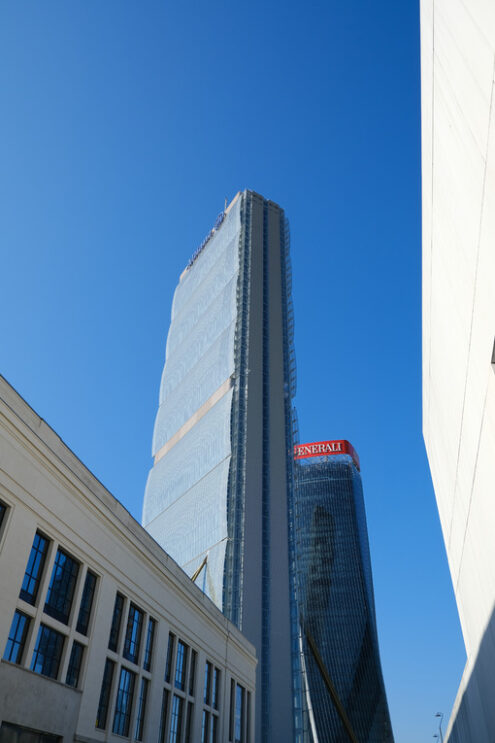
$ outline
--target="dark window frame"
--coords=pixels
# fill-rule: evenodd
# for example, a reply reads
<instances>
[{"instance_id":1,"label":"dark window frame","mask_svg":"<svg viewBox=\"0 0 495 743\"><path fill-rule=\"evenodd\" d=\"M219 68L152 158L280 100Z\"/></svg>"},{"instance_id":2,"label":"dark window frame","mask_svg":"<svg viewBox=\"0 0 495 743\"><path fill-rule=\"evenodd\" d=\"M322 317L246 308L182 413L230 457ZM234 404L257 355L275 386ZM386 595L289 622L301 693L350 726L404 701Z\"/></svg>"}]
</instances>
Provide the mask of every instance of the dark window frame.
<instances>
[{"instance_id":1,"label":"dark window frame","mask_svg":"<svg viewBox=\"0 0 495 743\"><path fill-rule=\"evenodd\" d=\"M49 586L44 607L44 613L66 625L69 625L74 600L74 596L81 563L64 549L59 546L56 554Z\"/></svg>"},{"instance_id":2,"label":"dark window frame","mask_svg":"<svg viewBox=\"0 0 495 743\"><path fill-rule=\"evenodd\" d=\"M144 726L146 711L146 706L148 694L149 680L142 676L141 680L140 689L137 706L134 739L141 742L143 740Z\"/></svg>"},{"instance_id":3,"label":"dark window frame","mask_svg":"<svg viewBox=\"0 0 495 743\"><path fill-rule=\"evenodd\" d=\"M76 631L87 637L89 628L96 589L98 577L95 573L88 569L86 573L82 595L79 610Z\"/></svg>"},{"instance_id":4,"label":"dark window frame","mask_svg":"<svg viewBox=\"0 0 495 743\"><path fill-rule=\"evenodd\" d=\"M139 660L144 619L144 611L135 604L131 602L129 607L127 623L124 643L123 656L125 659L137 665Z\"/></svg>"},{"instance_id":5,"label":"dark window frame","mask_svg":"<svg viewBox=\"0 0 495 743\"><path fill-rule=\"evenodd\" d=\"M124 666L121 666L117 690L112 728L112 733L128 738L129 734L136 678L136 673Z\"/></svg>"},{"instance_id":6,"label":"dark window frame","mask_svg":"<svg viewBox=\"0 0 495 743\"><path fill-rule=\"evenodd\" d=\"M143 670L150 672L151 670L154 639L156 628L156 620L150 617L148 619L148 627L147 631L145 649L143 661Z\"/></svg>"},{"instance_id":7,"label":"dark window frame","mask_svg":"<svg viewBox=\"0 0 495 743\"><path fill-rule=\"evenodd\" d=\"M43 575L47 556L51 540L38 530L37 530L34 537L19 595L21 599L34 606L38 596L39 589Z\"/></svg>"},{"instance_id":8,"label":"dark window frame","mask_svg":"<svg viewBox=\"0 0 495 743\"><path fill-rule=\"evenodd\" d=\"M117 591L115 599L108 644L108 648L113 651L117 652L120 640L120 636L125 603L125 599L124 595Z\"/></svg>"},{"instance_id":9,"label":"dark window frame","mask_svg":"<svg viewBox=\"0 0 495 743\"><path fill-rule=\"evenodd\" d=\"M82 666L82 662L85 646L74 639L72 646L67 670L65 683L74 688L78 688Z\"/></svg>"},{"instance_id":10,"label":"dark window frame","mask_svg":"<svg viewBox=\"0 0 495 743\"><path fill-rule=\"evenodd\" d=\"M5 660L20 665L22 664L26 643L28 633L31 621L31 617L19 610L16 610L12 621L3 658Z\"/></svg>"},{"instance_id":11,"label":"dark window frame","mask_svg":"<svg viewBox=\"0 0 495 743\"><path fill-rule=\"evenodd\" d=\"M59 675L60 667L66 636L50 627L41 623L39 627L37 638L33 653L30 669L36 673L57 680Z\"/></svg>"},{"instance_id":12,"label":"dark window frame","mask_svg":"<svg viewBox=\"0 0 495 743\"><path fill-rule=\"evenodd\" d=\"M105 730L107 725L109 706L112 687L116 664L107 657L105 664L101 687L95 726L98 729Z\"/></svg>"}]
</instances>

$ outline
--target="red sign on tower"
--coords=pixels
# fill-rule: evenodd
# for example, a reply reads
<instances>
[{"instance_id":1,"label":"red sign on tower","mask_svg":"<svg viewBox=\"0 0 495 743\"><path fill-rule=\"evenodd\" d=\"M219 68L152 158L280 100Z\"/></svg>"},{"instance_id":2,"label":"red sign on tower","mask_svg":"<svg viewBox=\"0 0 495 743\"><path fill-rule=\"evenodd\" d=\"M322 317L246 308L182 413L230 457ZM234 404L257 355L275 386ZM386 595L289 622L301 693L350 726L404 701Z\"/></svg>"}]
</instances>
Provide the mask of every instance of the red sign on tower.
<instances>
[{"instance_id":1,"label":"red sign on tower","mask_svg":"<svg viewBox=\"0 0 495 743\"><path fill-rule=\"evenodd\" d=\"M294 459L301 459L310 457L346 454L352 457L358 469L360 469L359 457L351 444L346 440L333 440L329 441L324 441L301 444L294 447Z\"/></svg>"}]
</instances>

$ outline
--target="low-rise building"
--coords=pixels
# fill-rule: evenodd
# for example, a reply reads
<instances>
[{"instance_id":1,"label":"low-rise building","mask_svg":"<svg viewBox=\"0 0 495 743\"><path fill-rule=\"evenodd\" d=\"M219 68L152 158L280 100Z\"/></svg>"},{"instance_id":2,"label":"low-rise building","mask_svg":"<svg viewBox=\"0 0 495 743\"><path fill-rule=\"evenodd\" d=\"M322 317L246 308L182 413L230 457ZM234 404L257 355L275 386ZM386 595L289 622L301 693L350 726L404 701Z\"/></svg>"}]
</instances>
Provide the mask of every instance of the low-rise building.
<instances>
[{"instance_id":1,"label":"low-rise building","mask_svg":"<svg viewBox=\"0 0 495 743\"><path fill-rule=\"evenodd\" d=\"M204 594L1 376L0 381L0 654L0 743L28 743L120 741L124 739L154 743L254 743L253 726L256 660L254 648Z\"/></svg>"}]
</instances>

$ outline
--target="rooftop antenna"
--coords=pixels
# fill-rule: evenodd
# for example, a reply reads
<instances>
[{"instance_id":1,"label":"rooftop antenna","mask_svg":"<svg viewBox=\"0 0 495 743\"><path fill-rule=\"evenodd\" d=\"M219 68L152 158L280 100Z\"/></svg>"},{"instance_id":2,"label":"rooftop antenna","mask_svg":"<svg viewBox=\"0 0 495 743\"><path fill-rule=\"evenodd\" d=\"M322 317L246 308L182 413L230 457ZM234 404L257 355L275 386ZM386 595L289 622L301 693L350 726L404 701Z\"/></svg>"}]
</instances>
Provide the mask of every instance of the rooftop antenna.
<instances>
[{"instance_id":1,"label":"rooftop antenna","mask_svg":"<svg viewBox=\"0 0 495 743\"><path fill-rule=\"evenodd\" d=\"M225 197L224 212L227 210L228 201L228 197Z\"/></svg>"}]
</instances>

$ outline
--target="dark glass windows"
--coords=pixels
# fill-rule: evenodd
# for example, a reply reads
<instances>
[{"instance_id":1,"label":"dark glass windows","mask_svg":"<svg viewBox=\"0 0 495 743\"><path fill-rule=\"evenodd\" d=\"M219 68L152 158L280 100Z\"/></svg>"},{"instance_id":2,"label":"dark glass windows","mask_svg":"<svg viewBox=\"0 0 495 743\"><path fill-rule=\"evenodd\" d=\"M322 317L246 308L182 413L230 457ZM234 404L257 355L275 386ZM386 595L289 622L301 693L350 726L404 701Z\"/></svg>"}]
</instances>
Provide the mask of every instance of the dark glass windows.
<instances>
[{"instance_id":1,"label":"dark glass windows","mask_svg":"<svg viewBox=\"0 0 495 743\"><path fill-rule=\"evenodd\" d=\"M21 663L30 621L29 617L23 613L17 610L14 615L8 638L4 655L4 659L13 663Z\"/></svg>"},{"instance_id":2,"label":"dark glass windows","mask_svg":"<svg viewBox=\"0 0 495 743\"><path fill-rule=\"evenodd\" d=\"M148 691L148 680L142 677L138 702L136 718L135 733L134 737L136 741L142 741L143 739L144 721Z\"/></svg>"},{"instance_id":3,"label":"dark glass windows","mask_svg":"<svg viewBox=\"0 0 495 743\"><path fill-rule=\"evenodd\" d=\"M111 627L108 648L116 653L118 644L124 604L124 597L119 593L117 593L115 601Z\"/></svg>"},{"instance_id":4,"label":"dark glass windows","mask_svg":"<svg viewBox=\"0 0 495 743\"><path fill-rule=\"evenodd\" d=\"M170 684L172 670L172 666L174 647L175 636L173 633L169 633L167 653L165 672L165 681Z\"/></svg>"},{"instance_id":5,"label":"dark glass windows","mask_svg":"<svg viewBox=\"0 0 495 743\"><path fill-rule=\"evenodd\" d=\"M192 650L191 653L190 669L189 682L189 695L194 697L195 691L195 681L197 658L197 654L195 650Z\"/></svg>"},{"instance_id":6,"label":"dark glass windows","mask_svg":"<svg viewBox=\"0 0 495 743\"><path fill-rule=\"evenodd\" d=\"M156 621L149 617L148 626L146 641L145 652L144 656L143 665L144 670L149 671L151 670L151 663L155 630Z\"/></svg>"},{"instance_id":7,"label":"dark glass windows","mask_svg":"<svg viewBox=\"0 0 495 743\"><path fill-rule=\"evenodd\" d=\"M213 671L212 694L212 698L211 705L216 709L218 709L218 700L220 677L220 670L215 667Z\"/></svg>"},{"instance_id":8,"label":"dark glass windows","mask_svg":"<svg viewBox=\"0 0 495 743\"><path fill-rule=\"evenodd\" d=\"M97 578L95 574L88 570L86 576L81 601L76 629L80 634L87 635L96 586Z\"/></svg>"},{"instance_id":9,"label":"dark glass windows","mask_svg":"<svg viewBox=\"0 0 495 743\"><path fill-rule=\"evenodd\" d=\"M201 742L202 743L208 743L209 723L209 714L207 710L203 710L202 719Z\"/></svg>"},{"instance_id":10,"label":"dark glass windows","mask_svg":"<svg viewBox=\"0 0 495 743\"><path fill-rule=\"evenodd\" d=\"M58 677L59 666L63 648L64 640L64 635L42 624L40 625L31 665L31 670L54 679Z\"/></svg>"},{"instance_id":11,"label":"dark glass windows","mask_svg":"<svg viewBox=\"0 0 495 743\"><path fill-rule=\"evenodd\" d=\"M187 658L187 653L188 647L179 639L177 646L176 666L175 677L175 687L178 689L183 691L185 687L185 673Z\"/></svg>"},{"instance_id":12,"label":"dark glass windows","mask_svg":"<svg viewBox=\"0 0 495 743\"><path fill-rule=\"evenodd\" d=\"M168 715L169 691L164 688L162 698L162 704L160 724L159 739L159 743L164 743L166 731Z\"/></svg>"},{"instance_id":13,"label":"dark glass windows","mask_svg":"<svg viewBox=\"0 0 495 743\"><path fill-rule=\"evenodd\" d=\"M126 668L121 667L115 710L112 733L128 737L135 681L135 674Z\"/></svg>"},{"instance_id":14,"label":"dark glass windows","mask_svg":"<svg viewBox=\"0 0 495 743\"><path fill-rule=\"evenodd\" d=\"M0 726L0 740L2 743L6 742L11 743L61 743L62 739L58 736L35 730L22 726L3 721Z\"/></svg>"},{"instance_id":15,"label":"dark glass windows","mask_svg":"<svg viewBox=\"0 0 495 743\"><path fill-rule=\"evenodd\" d=\"M110 695L113 679L115 665L111 660L106 659L99 701L96 722L96 728L101 729L106 729Z\"/></svg>"},{"instance_id":16,"label":"dark glass windows","mask_svg":"<svg viewBox=\"0 0 495 743\"><path fill-rule=\"evenodd\" d=\"M205 672L204 695L204 704L210 705L211 684L212 674L212 664L208 661L206 661L205 668Z\"/></svg>"},{"instance_id":17,"label":"dark glass windows","mask_svg":"<svg viewBox=\"0 0 495 743\"><path fill-rule=\"evenodd\" d=\"M137 607L133 604L130 604L123 654L126 659L136 664L138 663L144 613Z\"/></svg>"},{"instance_id":18,"label":"dark glass windows","mask_svg":"<svg viewBox=\"0 0 495 743\"><path fill-rule=\"evenodd\" d=\"M20 598L33 605L35 604L41 578L49 544L49 540L40 533L36 532L24 577L20 593Z\"/></svg>"},{"instance_id":19,"label":"dark glass windows","mask_svg":"<svg viewBox=\"0 0 495 743\"><path fill-rule=\"evenodd\" d=\"M1 531L2 524L7 510L7 506L1 501L0 502L0 529Z\"/></svg>"},{"instance_id":20,"label":"dark glass windows","mask_svg":"<svg viewBox=\"0 0 495 743\"><path fill-rule=\"evenodd\" d=\"M73 643L70 657L66 677L66 683L72 687L77 688L81 669L84 646L76 641L73 642Z\"/></svg>"},{"instance_id":21,"label":"dark glass windows","mask_svg":"<svg viewBox=\"0 0 495 743\"><path fill-rule=\"evenodd\" d=\"M234 743L243 743L243 738L242 731L243 733L244 710L244 689L238 684L236 685L235 708L234 739Z\"/></svg>"},{"instance_id":22,"label":"dark glass windows","mask_svg":"<svg viewBox=\"0 0 495 743\"><path fill-rule=\"evenodd\" d=\"M67 554L63 549L59 548L56 557L46 601L44 609L46 613L64 624L68 624L71 610L73 597L79 569L79 563Z\"/></svg>"},{"instance_id":23,"label":"dark glass windows","mask_svg":"<svg viewBox=\"0 0 495 743\"><path fill-rule=\"evenodd\" d=\"M181 697L174 695L172 705L171 719L169 743L177 743L180 741L182 726L183 709L184 701Z\"/></svg>"},{"instance_id":24,"label":"dark glass windows","mask_svg":"<svg viewBox=\"0 0 495 743\"><path fill-rule=\"evenodd\" d=\"M187 710L186 727L185 739L185 743L192 743L192 728L193 718L194 706L192 702L188 702Z\"/></svg>"}]
</instances>

